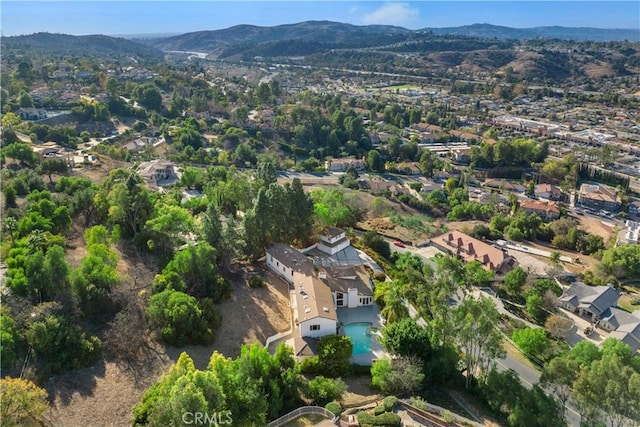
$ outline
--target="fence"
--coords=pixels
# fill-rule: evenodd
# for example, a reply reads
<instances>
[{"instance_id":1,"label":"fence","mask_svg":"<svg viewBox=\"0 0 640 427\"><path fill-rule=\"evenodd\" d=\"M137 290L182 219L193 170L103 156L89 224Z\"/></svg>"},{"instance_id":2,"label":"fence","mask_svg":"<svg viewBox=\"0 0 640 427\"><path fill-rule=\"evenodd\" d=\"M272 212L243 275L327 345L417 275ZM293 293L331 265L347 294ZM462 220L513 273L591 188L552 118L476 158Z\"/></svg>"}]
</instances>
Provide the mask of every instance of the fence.
<instances>
[{"instance_id":1,"label":"fence","mask_svg":"<svg viewBox=\"0 0 640 427\"><path fill-rule=\"evenodd\" d=\"M292 421L301 416L306 415L320 415L330 419L333 424L337 424L339 417L334 414L330 411L322 407L314 406L304 406L294 410L275 420L269 423L266 427L278 427L286 424Z\"/></svg>"},{"instance_id":2,"label":"fence","mask_svg":"<svg viewBox=\"0 0 640 427\"><path fill-rule=\"evenodd\" d=\"M457 425L478 427L482 427L482 424L461 416L452 413L441 407L427 403L427 407L428 411L438 414L437 416L424 410L417 408L410 404L405 400L399 400L398 404L405 409L408 413L421 419L426 425L436 427L444 427L452 425L440 417L446 412L448 412Z\"/></svg>"}]
</instances>

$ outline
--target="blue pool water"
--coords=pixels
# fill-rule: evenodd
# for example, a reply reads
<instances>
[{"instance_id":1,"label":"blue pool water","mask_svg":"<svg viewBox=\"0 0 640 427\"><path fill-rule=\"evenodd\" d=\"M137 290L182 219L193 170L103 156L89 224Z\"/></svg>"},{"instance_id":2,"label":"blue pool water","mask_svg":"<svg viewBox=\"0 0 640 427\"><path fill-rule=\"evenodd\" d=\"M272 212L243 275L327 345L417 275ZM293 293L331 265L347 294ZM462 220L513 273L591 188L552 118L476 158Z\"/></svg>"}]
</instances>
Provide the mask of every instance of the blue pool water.
<instances>
[{"instance_id":1,"label":"blue pool water","mask_svg":"<svg viewBox=\"0 0 640 427\"><path fill-rule=\"evenodd\" d=\"M371 336L368 331L372 324L362 322L360 323L352 323L344 326L344 333L351 338L353 346L352 355L366 354L370 352L371 344Z\"/></svg>"}]
</instances>

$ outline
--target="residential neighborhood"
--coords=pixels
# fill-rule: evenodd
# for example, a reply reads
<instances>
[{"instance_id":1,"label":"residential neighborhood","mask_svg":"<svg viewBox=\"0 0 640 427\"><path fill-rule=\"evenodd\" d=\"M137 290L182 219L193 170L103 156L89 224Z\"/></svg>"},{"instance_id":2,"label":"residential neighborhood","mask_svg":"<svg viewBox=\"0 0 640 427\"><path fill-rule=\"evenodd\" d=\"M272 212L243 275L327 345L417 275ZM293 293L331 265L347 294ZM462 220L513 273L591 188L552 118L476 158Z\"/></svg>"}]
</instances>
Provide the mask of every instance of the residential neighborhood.
<instances>
[{"instance_id":1,"label":"residential neighborhood","mask_svg":"<svg viewBox=\"0 0 640 427\"><path fill-rule=\"evenodd\" d=\"M346 5L340 2L242 5L170 2L113 4L99 10L94 3L29 4L28 21L13 2L3 6L1 118L0 349L0 425L85 426L235 425L240 426L397 426L622 427L640 423L640 32L617 25L638 11L635 3L468 4L420 2ZM432 8L447 9L451 27ZM66 23L52 18L64 10Z\"/></svg>"}]
</instances>

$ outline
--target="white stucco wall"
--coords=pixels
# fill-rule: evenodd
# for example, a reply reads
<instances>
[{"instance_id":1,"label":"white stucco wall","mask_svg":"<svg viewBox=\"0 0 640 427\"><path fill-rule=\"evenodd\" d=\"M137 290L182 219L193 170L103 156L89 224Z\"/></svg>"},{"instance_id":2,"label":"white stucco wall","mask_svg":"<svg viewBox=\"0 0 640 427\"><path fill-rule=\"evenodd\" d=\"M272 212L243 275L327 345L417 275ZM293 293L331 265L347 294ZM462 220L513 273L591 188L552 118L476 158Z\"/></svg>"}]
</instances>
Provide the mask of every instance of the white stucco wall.
<instances>
[{"instance_id":1,"label":"white stucco wall","mask_svg":"<svg viewBox=\"0 0 640 427\"><path fill-rule=\"evenodd\" d=\"M300 328L300 335L310 337L316 338L332 334L336 334L337 328L337 321L320 317L316 317L299 323L298 327ZM311 325L318 325L321 327L317 330L311 330Z\"/></svg>"}]
</instances>

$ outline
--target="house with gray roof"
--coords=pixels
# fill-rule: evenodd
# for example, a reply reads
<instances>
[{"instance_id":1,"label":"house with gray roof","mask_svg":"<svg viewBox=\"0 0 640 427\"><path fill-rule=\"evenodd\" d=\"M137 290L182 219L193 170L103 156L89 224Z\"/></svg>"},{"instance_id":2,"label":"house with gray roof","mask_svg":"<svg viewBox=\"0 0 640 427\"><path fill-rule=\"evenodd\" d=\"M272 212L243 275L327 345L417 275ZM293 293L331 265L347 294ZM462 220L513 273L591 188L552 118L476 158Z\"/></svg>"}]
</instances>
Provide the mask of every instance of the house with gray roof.
<instances>
[{"instance_id":1,"label":"house with gray roof","mask_svg":"<svg viewBox=\"0 0 640 427\"><path fill-rule=\"evenodd\" d=\"M591 316L593 322L600 320L602 315L609 309L616 306L620 295L612 286L590 286L580 282L574 282L563 294L557 301L557 305L570 311L575 312L582 316Z\"/></svg>"},{"instance_id":2,"label":"house with gray roof","mask_svg":"<svg viewBox=\"0 0 640 427\"><path fill-rule=\"evenodd\" d=\"M615 331L611 332L610 337L616 338L630 346L633 352L639 351L640 347L640 318L636 318L636 322L632 323L628 323L620 326Z\"/></svg>"}]
</instances>

